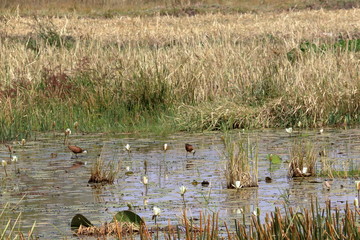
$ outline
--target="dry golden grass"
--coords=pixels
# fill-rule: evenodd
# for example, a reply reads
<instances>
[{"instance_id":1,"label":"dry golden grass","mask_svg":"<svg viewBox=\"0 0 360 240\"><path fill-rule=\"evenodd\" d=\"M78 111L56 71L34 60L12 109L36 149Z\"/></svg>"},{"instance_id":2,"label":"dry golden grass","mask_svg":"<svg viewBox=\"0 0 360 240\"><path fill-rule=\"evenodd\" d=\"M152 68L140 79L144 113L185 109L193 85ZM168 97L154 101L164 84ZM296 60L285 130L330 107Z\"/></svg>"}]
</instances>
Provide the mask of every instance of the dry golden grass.
<instances>
[{"instance_id":1,"label":"dry golden grass","mask_svg":"<svg viewBox=\"0 0 360 240\"><path fill-rule=\"evenodd\" d=\"M150 110L160 103L175 110L175 120L184 129L218 129L224 124L230 127L265 127L288 126L301 121L304 126L317 126L359 121L358 111L360 101L358 52L333 49L319 53L314 51L304 52L299 51L299 44L305 40L318 44L332 44L339 39L358 39L360 26L359 9L326 11L328 10L249 14L207 14L188 17L155 16L151 17L121 17L109 19L80 18L73 16L58 18L29 18L12 15L6 15L1 18L0 36L0 73L1 85L0 89L1 111L5 123L11 123L14 119L13 111L26 108L54 95L72 106L74 102L81 103L81 109L91 112L104 106L117 106L121 101L128 107L145 105ZM40 27L51 23L57 34L74 39L70 47L51 46L48 42L38 41L36 50L29 49L27 43L38 35ZM36 116L45 115L38 108L30 113ZM294 49L294 59L289 61L287 53ZM86 82L76 81L84 76L88 77ZM49 109L46 116L50 116L53 110ZM136 114L132 119L142 118ZM54 122L50 118L45 122Z\"/></svg>"},{"instance_id":2,"label":"dry golden grass","mask_svg":"<svg viewBox=\"0 0 360 240\"><path fill-rule=\"evenodd\" d=\"M288 176L291 177L304 177L315 176L316 174L316 168L317 154L315 153L315 149L313 145L313 143L309 142L300 141L298 142L294 142L293 146L292 146L290 154L291 156L291 160L289 165Z\"/></svg>"}]
</instances>

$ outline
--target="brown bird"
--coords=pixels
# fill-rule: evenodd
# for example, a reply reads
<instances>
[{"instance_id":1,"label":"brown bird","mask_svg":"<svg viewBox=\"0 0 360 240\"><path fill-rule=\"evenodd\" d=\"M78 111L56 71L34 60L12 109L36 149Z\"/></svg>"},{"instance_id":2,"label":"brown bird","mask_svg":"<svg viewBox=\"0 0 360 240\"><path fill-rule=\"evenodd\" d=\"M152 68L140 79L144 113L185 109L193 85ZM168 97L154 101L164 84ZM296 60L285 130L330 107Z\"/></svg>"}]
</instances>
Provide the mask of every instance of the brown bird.
<instances>
[{"instance_id":1,"label":"brown bird","mask_svg":"<svg viewBox=\"0 0 360 240\"><path fill-rule=\"evenodd\" d=\"M73 145L68 145L68 148L75 154L76 158L78 157L77 154L82 153L87 153L87 151L77 146Z\"/></svg>"},{"instance_id":2,"label":"brown bird","mask_svg":"<svg viewBox=\"0 0 360 240\"><path fill-rule=\"evenodd\" d=\"M190 144L186 143L185 146L185 148L187 152L186 153L186 158L188 153L192 153L193 155L194 157L194 155L196 151L195 151L193 146Z\"/></svg>"}]
</instances>

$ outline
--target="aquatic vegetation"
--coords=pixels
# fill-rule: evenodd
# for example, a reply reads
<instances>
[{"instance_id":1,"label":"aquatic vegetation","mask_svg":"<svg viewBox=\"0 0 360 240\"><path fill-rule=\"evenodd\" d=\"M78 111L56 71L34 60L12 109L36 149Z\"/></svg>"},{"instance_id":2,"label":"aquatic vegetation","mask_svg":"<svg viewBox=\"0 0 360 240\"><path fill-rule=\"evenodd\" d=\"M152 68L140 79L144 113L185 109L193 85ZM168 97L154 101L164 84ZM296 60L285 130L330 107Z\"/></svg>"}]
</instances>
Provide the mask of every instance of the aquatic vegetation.
<instances>
[{"instance_id":1,"label":"aquatic vegetation","mask_svg":"<svg viewBox=\"0 0 360 240\"><path fill-rule=\"evenodd\" d=\"M288 172L288 176L291 177L304 177L315 176L316 174L316 168L317 154L315 154L315 148L313 144L309 141L306 142L302 140L299 140L294 142L291 148L290 155L291 160L290 161Z\"/></svg>"},{"instance_id":2,"label":"aquatic vegetation","mask_svg":"<svg viewBox=\"0 0 360 240\"><path fill-rule=\"evenodd\" d=\"M91 174L90 178L88 182L91 183L100 183L104 184L105 183L112 184L120 170L120 165L115 163L114 161L109 161L107 165L105 165L105 163L101 155L100 155L93 164L91 168Z\"/></svg>"},{"instance_id":3,"label":"aquatic vegetation","mask_svg":"<svg viewBox=\"0 0 360 240\"><path fill-rule=\"evenodd\" d=\"M64 145L67 145L68 144L68 140L70 134L71 136L71 130L72 129L68 128L64 131Z\"/></svg>"},{"instance_id":4,"label":"aquatic vegetation","mask_svg":"<svg viewBox=\"0 0 360 240\"><path fill-rule=\"evenodd\" d=\"M250 142L249 138L245 140L244 136L239 135L239 140L234 140L230 135L226 133L223 137L223 141L225 146L225 150L224 155L226 157L227 161L225 174L227 183L227 188L233 188L233 184L240 180L242 187L254 187L258 186L258 160L257 145Z\"/></svg>"},{"instance_id":5,"label":"aquatic vegetation","mask_svg":"<svg viewBox=\"0 0 360 240\"><path fill-rule=\"evenodd\" d=\"M157 222L157 217L160 216L161 213L161 209L155 206L153 208L153 214L152 218L155 222L156 225Z\"/></svg>"},{"instance_id":6,"label":"aquatic vegetation","mask_svg":"<svg viewBox=\"0 0 360 240\"><path fill-rule=\"evenodd\" d=\"M7 162L6 160L2 160L1 163L1 164L4 169L5 175L7 178L8 175L6 170Z\"/></svg>"}]
</instances>

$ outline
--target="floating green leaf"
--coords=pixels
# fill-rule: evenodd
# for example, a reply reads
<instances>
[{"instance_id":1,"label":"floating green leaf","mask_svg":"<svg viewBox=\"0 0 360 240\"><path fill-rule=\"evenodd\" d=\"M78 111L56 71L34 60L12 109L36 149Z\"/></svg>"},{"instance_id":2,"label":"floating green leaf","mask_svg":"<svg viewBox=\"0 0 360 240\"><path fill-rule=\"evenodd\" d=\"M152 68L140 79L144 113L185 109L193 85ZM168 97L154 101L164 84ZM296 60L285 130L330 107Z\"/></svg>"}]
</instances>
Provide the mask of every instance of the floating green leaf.
<instances>
[{"instance_id":1,"label":"floating green leaf","mask_svg":"<svg viewBox=\"0 0 360 240\"><path fill-rule=\"evenodd\" d=\"M134 224L138 226L139 226L142 224L144 224L144 222L140 216L133 212L128 210L124 210L117 213L113 218L112 222L117 221L123 223L125 222Z\"/></svg>"},{"instance_id":2,"label":"floating green leaf","mask_svg":"<svg viewBox=\"0 0 360 240\"><path fill-rule=\"evenodd\" d=\"M71 228L72 230L76 230L82 225L86 227L94 226L93 225L87 218L80 214L76 214L73 218L71 222Z\"/></svg>"},{"instance_id":3,"label":"floating green leaf","mask_svg":"<svg viewBox=\"0 0 360 240\"><path fill-rule=\"evenodd\" d=\"M280 164L282 161L281 157L275 154L268 154L267 157L268 160L271 161L272 164Z\"/></svg>"}]
</instances>

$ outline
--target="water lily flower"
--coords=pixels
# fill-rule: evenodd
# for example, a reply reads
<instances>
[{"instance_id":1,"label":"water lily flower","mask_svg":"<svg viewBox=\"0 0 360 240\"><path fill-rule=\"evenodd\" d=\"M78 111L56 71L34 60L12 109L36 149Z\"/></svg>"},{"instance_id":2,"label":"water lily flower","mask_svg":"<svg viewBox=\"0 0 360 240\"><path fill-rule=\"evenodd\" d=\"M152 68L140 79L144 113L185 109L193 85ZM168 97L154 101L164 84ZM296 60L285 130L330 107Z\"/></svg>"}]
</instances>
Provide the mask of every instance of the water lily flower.
<instances>
[{"instance_id":1,"label":"water lily flower","mask_svg":"<svg viewBox=\"0 0 360 240\"><path fill-rule=\"evenodd\" d=\"M233 184L231 184L234 188L238 189L242 188L241 182L239 181L235 181L235 185Z\"/></svg>"},{"instance_id":2,"label":"water lily flower","mask_svg":"<svg viewBox=\"0 0 360 240\"><path fill-rule=\"evenodd\" d=\"M130 151L130 145L128 144L126 144L125 148L129 153Z\"/></svg>"},{"instance_id":3,"label":"water lily flower","mask_svg":"<svg viewBox=\"0 0 360 240\"><path fill-rule=\"evenodd\" d=\"M286 132L290 134L293 132L293 131L292 127L288 127L290 128L285 128Z\"/></svg>"},{"instance_id":4,"label":"water lily flower","mask_svg":"<svg viewBox=\"0 0 360 240\"><path fill-rule=\"evenodd\" d=\"M307 172L308 167L307 169L307 167L303 167L302 172L304 174L308 173Z\"/></svg>"},{"instance_id":5,"label":"water lily flower","mask_svg":"<svg viewBox=\"0 0 360 240\"><path fill-rule=\"evenodd\" d=\"M146 206L148 205L148 199L144 199L143 201L143 205Z\"/></svg>"},{"instance_id":6,"label":"water lily flower","mask_svg":"<svg viewBox=\"0 0 360 240\"><path fill-rule=\"evenodd\" d=\"M302 125L302 122L300 120L297 125L298 125L299 129Z\"/></svg>"},{"instance_id":7,"label":"water lily flower","mask_svg":"<svg viewBox=\"0 0 360 240\"><path fill-rule=\"evenodd\" d=\"M6 160L2 160L1 163L3 167L6 167L7 165L7 161Z\"/></svg>"},{"instance_id":8,"label":"water lily flower","mask_svg":"<svg viewBox=\"0 0 360 240\"><path fill-rule=\"evenodd\" d=\"M161 209L155 206L153 208L153 212L154 216L159 216L161 212Z\"/></svg>"},{"instance_id":9,"label":"water lily flower","mask_svg":"<svg viewBox=\"0 0 360 240\"><path fill-rule=\"evenodd\" d=\"M18 160L17 156L14 155L14 157L13 155L11 161L16 163Z\"/></svg>"},{"instance_id":10,"label":"water lily flower","mask_svg":"<svg viewBox=\"0 0 360 240\"><path fill-rule=\"evenodd\" d=\"M130 171L130 166L126 166L126 171Z\"/></svg>"},{"instance_id":11,"label":"water lily flower","mask_svg":"<svg viewBox=\"0 0 360 240\"><path fill-rule=\"evenodd\" d=\"M187 189L185 186L181 186L180 189L180 193L182 196L186 193Z\"/></svg>"},{"instance_id":12,"label":"water lily flower","mask_svg":"<svg viewBox=\"0 0 360 240\"><path fill-rule=\"evenodd\" d=\"M355 181L355 185L357 190L360 191L360 181Z\"/></svg>"},{"instance_id":13,"label":"water lily flower","mask_svg":"<svg viewBox=\"0 0 360 240\"><path fill-rule=\"evenodd\" d=\"M21 141L21 145L23 145L24 146L26 142L26 139L22 139Z\"/></svg>"},{"instance_id":14,"label":"water lily flower","mask_svg":"<svg viewBox=\"0 0 360 240\"><path fill-rule=\"evenodd\" d=\"M254 210L253 213L254 216L257 216L257 210Z\"/></svg>"},{"instance_id":15,"label":"water lily flower","mask_svg":"<svg viewBox=\"0 0 360 240\"><path fill-rule=\"evenodd\" d=\"M321 135L324 131L324 129L320 129L319 132Z\"/></svg>"},{"instance_id":16,"label":"water lily flower","mask_svg":"<svg viewBox=\"0 0 360 240\"><path fill-rule=\"evenodd\" d=\"M355 198L354 201L354 205L355 207L359 207L358 198Z\"/></svg>"},{"instance_id":17,"label":"water lily flower","mask_svg":"<svg viewBox=\"0 0 360 240\"><path fill-rule=\"evenodd\" d=\"M71 131L70 128L68 128L65 130L65 134L66 136L71 135Z\"/></svg>"},{"instance_id":18,"label":"water lily flower","mask_svg":"<svg viewBox=\"0 0 360 240\"><path fill-rule=\"evenodd\" d=\"M236 214L242 214L243 213L243 209L242 208L238 208L237 210L236 208Z\"/></svg>"},{"instance_id":19,"label":"water lily flower","mask_svg":"<svg viewBox=\"0 0 360 240\"><path fill-rule=\"evenodd\" d=\"M165 151L167 151L168 147L168 144L165 143L163 149Z\"/></svg>"},{"instance_id":20,"label":"water lily flower","mask_svg":"<svg viewBox=\"0 0 360 240\"><path fill-rule=\"evenodd\" d=\"M143 184L146 185L148 184L148 178L145 176L143 176L142 181Z\"/></svg>"}]
</instances>

